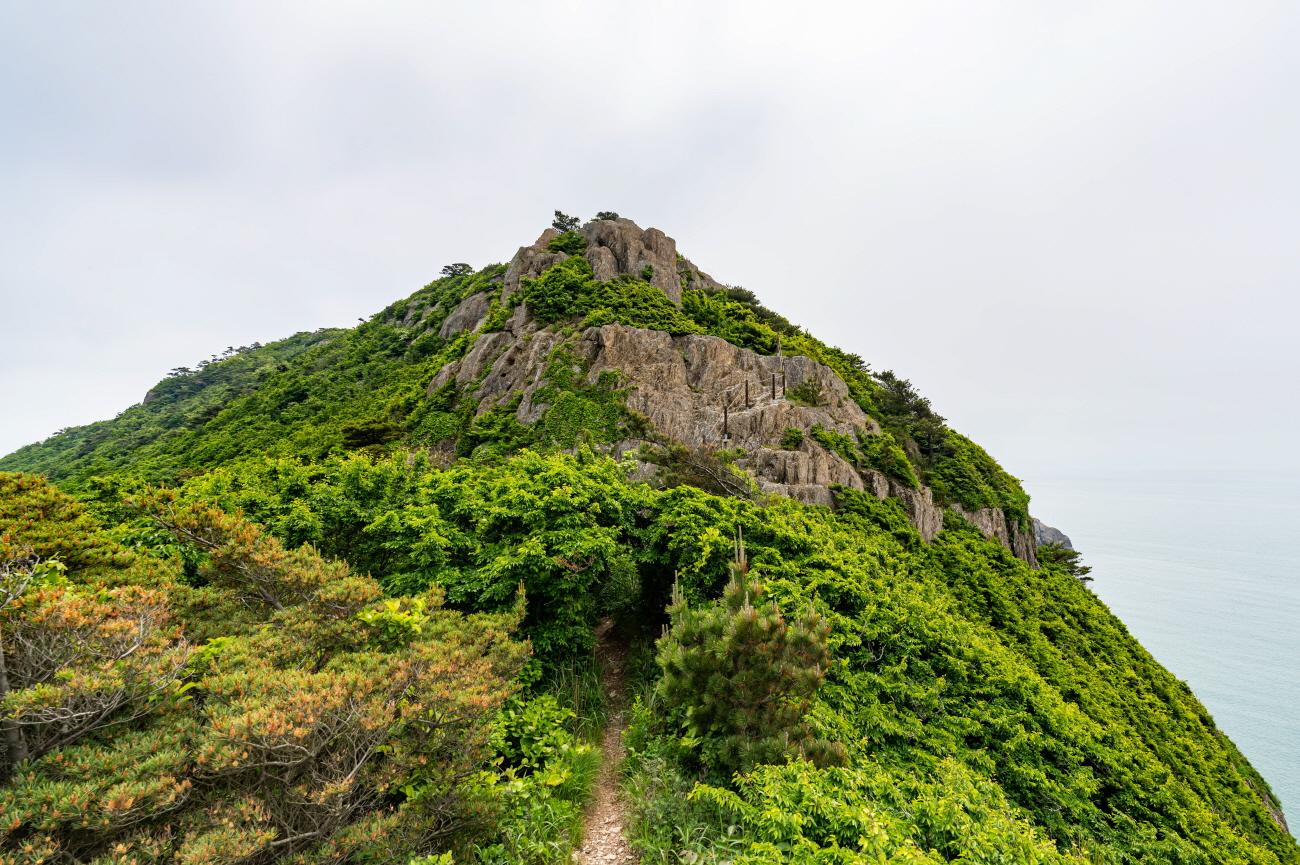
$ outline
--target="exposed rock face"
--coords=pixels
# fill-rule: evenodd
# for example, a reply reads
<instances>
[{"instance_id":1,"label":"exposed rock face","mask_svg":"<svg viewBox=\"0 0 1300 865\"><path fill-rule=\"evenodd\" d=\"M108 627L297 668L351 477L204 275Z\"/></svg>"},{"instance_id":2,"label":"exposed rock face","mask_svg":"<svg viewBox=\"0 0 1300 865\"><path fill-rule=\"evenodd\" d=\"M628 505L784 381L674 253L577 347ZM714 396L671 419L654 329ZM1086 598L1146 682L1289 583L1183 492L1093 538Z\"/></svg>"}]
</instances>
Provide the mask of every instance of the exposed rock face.
<instances>
[{"instance_id":1,"label":"exposed rock face","mask_svg":"<svg viewBox=\"0 0 1300 865\"><path fill-rule=\"evenodd\" d=\"M480 292L465 299L451 312L443 322L439 330L439 336L445 339L465 331L476 330L486 318L490 307L490 295L486 292Z\"/></svg>"},{"instance_id":2,"label":"exposed rock face","mask_svg":"<svg viewBox=\"0 0 1300 865\"><path fill-rule=\"evenodd\" d=\"M642 229L629 219L620 218L612 220L593 220L581 228L580 233L588 240L588 247L585 254L597 279L609 280L621 275L630 275L640 279L648 276L647 281L659 288L677 305L681 300L681 284L678 270L676 242L657 228Z\"/></svg>"},{"instance_id":3,"label":"exposed rock face","mask_svg":"<svg viewBox=\"0 0 1300 865\"><path fill-rule=\"evenodd\" d=\"M565 253L548 250L548 243L561 233L555 228L547 228L532 245L520 248L509 263L504 278L503 298L508 297L519 290L521 280L527 278L535 278L552 265L569 257Z\"/></svg>"},{"instance_id":4,"label":"exposed rock face","mask_svg":"<svg viewBox=\"0 0 1300 865\"><path fill-rule=\"evenodd\" d=\"M687 259L681 258L678 263L678 274L684 288L708 290L718 290L726 287L702 271Z\"/></svg>"},{"instance_id":5,"label":"exposed rock face","mask_svg":"<svg viewBox=\"0 0 1300 865\"><path fill-rule=\"evenodd\" d=\"M680 305L683 278L695 288L721 288L720 284L685 259L679 261L675 241L657 228L642 229L628 218L610 220L593 220L578 230L588 243L584 254L596 278L605 281L626 275L647 281L660 289L676 304ZM553 264L568 258L568 254L549 250L548 243L561 233L555 228L547 228L531 246L521 247L509 264L504 279L503 298L519 291L521 280L536 277Z\"/></svg>"},{"instance_id":6,"label":"exposed rock face","mask_svg":"<svg viewBox=\"0 0 1300 865\"><path fill-rule=\"evenodd\" d=\"M681 336L613 324L588 329L568 348L592 384L606 371L618 371L628 408L643 415L657 432L690 447L727 446L745 450L740 465L752 473L761 490L819 504L832 505L831 488L838 485L897 499L922 537L930 541L942 530L944 511L928 488L914 489L877 471L855 466L808 435L815 425L848 436L870 436L880 430L849 395L847 386L834 372L808 358L763 356L712 336ZM480 414L521 395L517 416L521 423L535 423L547 409L534 398L544 385L547 365L563 336L537 327L521 304L503 332L481 334L466 356L443 367L430 385L431 392L453 380L463 387L475 383ZM651 282L680 306L683 283L693 288L718 289L723 287L677 253L675 241L657 229L642 229L629 219L593 220L578 230L588 242L584 255L597 279L609 281L625 275ZM1027 562L1036 566L1036 544L1069 539L1035 520L1032 527L1022 527L996 507L970 512L955 504L951 508ZM523 279L535 278L569 255L547 248L560 231L548 227L532 245L520 248L507 267L500 296L503 300L519 290ZM490 294L484 293L463 300L441 326L443 338L480 327L490 309ZM800 405L785 398L785 388L813 382L822 395L819 406ZM806 434L797 449L780 446L788 428ZM638 442L622 442L619 450L633 448Z\"/></svg>"},{"instance_id":7,"label":"exposed rock face","mask_svg":"<svg viewBox=\"0 0 1300 865\"><path fill-rule=\"evenodd\" d=\"M1033 566L1037 568L1036 542L1031 528L1021 526L1008 518L1003 510L996 508L986 508L975 511L968 511L958 504L953 504L950 508L977 527L987 537L996 539L1016 555Z\"/></svg>"},{"instance_id":8,"label":"exposed rock face","mask_svg":"<svg viewBox=\"0 0 1300 865\"><path fill-rule=\"evenodd\" d=\"M833 372L807 358L763 356L708 335L676 336L614 324L585 331L577 351L588 364L592 380L605 370L618 370L628 389L627 406L646 416L657 430L690 446L730 444L748 450L778 443L787 427L807 431L815 424L850 435L861 429L875 431L875 425L849 396L847 387ZM797 405L784 398L783 386L794 387L810 380L818 383L824 395L823 405L814 407Z\"/></svg>"},{"instance_id":9,"label":"exposed rock face","mask_svg":"<svg viewBox=\"0 0 1300 865\"><path fill-rule=\"evenodd\" d=\"M877 434L879 426L850 398L846 384L830 369L805 357L764 356L709 335L672 336L662 332L612 324L585 330L568 348L592 384L606 371L618 371L628 408L643 415L655 430L690 447L731 445L746 450L740 465L752 473L762 490L812 503L832 505L831 486L840 485L898 499L923 539L932 540L943 527L943 511L928 488L913 489L879 472L855 466L817 443L809 434L814 425L850 436ZM544 384L547 362L564 337L516 314L508 331L481 334L467 356L444 367L430 385L432 391L453 380L464 386L478 381L479 413L486 412L522 394L516 417L523 423L535 423L547 409L534 398ZM1025 561L1036 564L1033 533L1009 521L999 508L970 512L953 508ZM785 397L783 385L791 387L814 381L822 393L821 405L798 405ZM802 444L793 450L781 447L782 436L791 427L806 433ZM637 442L624 442L624 450Z\"/></svg>"},{"instance_id":10,"label":"exposed rock face","mask_svg":"<svg viewBox=\"0 0 1300 865\"><path fill-rule=\"evenodd\" d=\"M1050 544L1057 544L1067 549L1074 549L1070 538L1061 531L1044 523L1040 519L1032 518L1032 524L1034 537L1037 545Z\"/></svg>"}]
</instances>

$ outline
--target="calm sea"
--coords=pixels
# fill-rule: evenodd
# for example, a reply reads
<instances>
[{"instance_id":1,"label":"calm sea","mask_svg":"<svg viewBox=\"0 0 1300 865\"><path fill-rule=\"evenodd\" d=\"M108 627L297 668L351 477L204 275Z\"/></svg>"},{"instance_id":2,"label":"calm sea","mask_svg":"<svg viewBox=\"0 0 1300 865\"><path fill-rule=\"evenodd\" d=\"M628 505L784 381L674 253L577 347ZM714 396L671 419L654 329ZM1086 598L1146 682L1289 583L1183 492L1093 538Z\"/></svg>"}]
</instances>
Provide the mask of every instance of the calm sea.
<instances>
[{"instance_id":1,"label":"calm sea","mask_svg":"<svg viewBox=\"0 0 1300 865\"><path fill-rule=\"evenodd\" d=\"M1065 531L1093 569L1094 590L1163 664L1191 686L1221 727L1239 746L1280 797L1293 826L1300 822L1300 475L1196 474L1151 474L1082 479L1026 479L1036 517Z\"/></svg>"}]
</instances>

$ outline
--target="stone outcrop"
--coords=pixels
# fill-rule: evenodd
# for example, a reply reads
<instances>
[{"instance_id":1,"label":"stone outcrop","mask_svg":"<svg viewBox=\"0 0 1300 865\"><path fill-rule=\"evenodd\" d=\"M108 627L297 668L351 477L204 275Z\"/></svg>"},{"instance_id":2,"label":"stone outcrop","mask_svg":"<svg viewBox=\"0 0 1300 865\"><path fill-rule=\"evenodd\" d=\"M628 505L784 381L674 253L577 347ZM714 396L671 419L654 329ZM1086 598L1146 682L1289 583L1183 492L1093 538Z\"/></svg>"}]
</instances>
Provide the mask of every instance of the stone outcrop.
<instances>
[{"instance_id":1,"label":"stone outcrop","mask_svg":"<svg viewBox=\"0 0 1300 865\"><path fill-rule=\"evenodd\" d=\"M927 487L913 488L878 471L853 464L809 435L814 426L855 438L877 434L880 427L851 399L846 384L830 369L806 357L764 356L712 336L671 334L613 324L588 329L566 347L591 384L607 372L617 372L628 408L644 417L655 433L690 447L734 447L745 451L738 465L749 471L762 491L817 504L833 505L831 488L843 486L898 500L921 536L929 542L942 530L945 511ZM565 339L560 333L538 327L528 316L526 305L519 305L503 331L481 334L465 357L442 368L430 385L431 392L453 381L462 387L474 385L480 415L519 397L516 416L525 425L538 421L548 407L538 399L554 349ZM680 305L682 286L717 290L724 287L677 253L675 241L657 229L642 229L629 219L591 220L577 231L588 241L583 253L597 279L609 281L624 275L647 280ZM1070 539L1036 520L1024 527L996 507L970 511L954 504L950 508L1028 563L1035 565L1037 544ZM548 227L531 246L521 247L508 265L501 287L502 301L519 290L523 279L535 278L569 255L548 248L560 231ZM481 326L490 309L491 294L486 292L464 299L446 318L439 333L445 338ZM819 394L816 406L786 398L787 387ZM798 447L782 446L785 433L792 429L805 433ZM640 443L626 440L617 449L625 452Z\"/></svg>"},{"instance_id":2,"label":"stone outcrop","mask_svg":"<svg viewBox=\"0 0 1300 865\"><path fill-rule=\"evenodd\" d=\"M809 433L816 426L852 437L876 434L880 428L850 397L847 386L832 370L804 356L765 356L734 345L718 337L702 335L673 336L662 332L612 324L585 330L567 348L591 384L607 371L617 371L628 408L642 415L657 433L691 447L738 447L746 452L739 465L751 473L762 491L817 504L832 505L831 487L839 485L897 499L922 537L930 541L942 530L944 511L927 488L914 489L875 470L857 467L815 441ZM564 336L539 327L518 312L505 331L481 334L465 357L444 367L430 385L431 391L454 381L463 386L476 383L480 414L521 397L516 413L521 423L537 422L547 407L535 396L544 385L547 365ZM970 512L954 506L957 512L1026 561L1036 564L1034 535L993 508ZM785 389L812 382L821 395L818 405L804 405L786 398ZM806 435L798 448L781 447L787 429L798 429ZM621 451L639 443L622 442Z\"/></svg>"},{"instance_id":3,"label":"stone outcrop","mask_svg":"<svg viewBox=\"0 0 1300 865\"><path fill-rule=\"evenodd\" d=\"M1067 549L1074 549L1070 538L1062 531L1046 524L1036 518L1031 519L1035 541L1037 545L1050 544L1057 544Z\"/></svg>"},{"instance_id":4,"label":"stone outcrop","mask_svg":"<svg viewBox=\"0 0 1300 865\"><path fill-rule=\"evenodd\" d=\"M592 220L579 230L588 243L585 255L597 279L610 280L622 275L642 278L663 291L676 305L681 303L681 280L678 274L676 242L657 228L642 229L629 219L621 218L606 220Z\"/></svg>"},{"instance_id":5,"label":"stone outcrop","mask_svg":"<svg viewBox=\"0 0 1300 865\"><path fill-rule=\"evenodd\" d=\"M724 289L724 285L718 282L702 271L690 261L682 256L678 258L678 272L679 278L684 288L712 291Z\"/></svg>"},{"instance_id":6,"label":"stone outcrop","mask_svg":"<svg viewBox=\"0 0 1300 865\"><path fill-rule=\"evenodd\" d=\"M625 276L644 279L661 290L676 304L680 305L683 279L694 288L716 289L722 286L690 262L678 256L675 240L656 228L642 229L628 218L593 220L577 230L588 241L584 256L592 268L595 278L606 281ZM549 243L561 233L556 228L547 228L532 245L519 248L509 264L505 275L503 296L507 297L519 290L522 280L535 278L552 265L567 258L567 253L549 250Z\"/></svg>"},{"instance_id":7,"label":"stone outcrop","mask_svg":"<svg viewBox=\"0 0 1300 865\"><path fill-rule=\"evenodd\" d=\"M547 228L532 245L520 248L509 263L504 277L503 298L508 297L520 289L522 280L535 278L552 265L568 258L566 253L549 250L548 244L561 233L555 228Z\"/></svg>"},{"instance_id":8,"label":"stone outcrop","mask_svg":"<svg viewBox=\"0 0 1300 865\"><path fill-rule=\"evenodd\" d=\"M997 540L1017 556L1037 568L1036 541L1031 527L1021 525L1008 517L1001 508L986 508L974 511L965 510L960 504L952 504L951 509L976 526L986 536Z\"/></svg>"},{"instance_id":9,"label":"stone outcrop","mask_svg":"<svg viewBox=\"0 0 1300 865\"><path fill-rule=\"evenodd\" d=\"M480 292L465 299L449 314L440 327L439 336L445 339L465 331L474 331L483 323L487 316L490 308L490 295L486 292Z\"/></svg>"}]
</instances>

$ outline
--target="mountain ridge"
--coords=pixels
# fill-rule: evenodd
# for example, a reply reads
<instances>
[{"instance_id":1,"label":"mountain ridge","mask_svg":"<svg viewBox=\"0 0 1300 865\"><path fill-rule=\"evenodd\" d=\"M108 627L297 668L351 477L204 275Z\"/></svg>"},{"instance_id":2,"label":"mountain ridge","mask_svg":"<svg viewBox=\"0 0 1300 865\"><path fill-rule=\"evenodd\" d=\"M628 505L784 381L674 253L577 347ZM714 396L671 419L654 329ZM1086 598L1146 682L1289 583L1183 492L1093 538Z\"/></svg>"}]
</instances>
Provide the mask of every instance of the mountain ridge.
<instances>
[{"instance_id":1,"label":"mountain ridge","mask_svg":"<svg viewBox=\"0 0 1300 865\"><path fill-rule=\"evenodd\" d=\"M648 418L655 431L689 447L739 447L755 451L736 462L755 477L762 491L830 505L832 486L841 484L898 499L927 541L941 529L943 509L952 509L1032 565L1035 546L1024 489L981 450L942 425L938 432L976 456L954 484L925 484L920 450L872 397L882 389L859 358L826 346L757 303L749 292L717 282L677 252L675 241L657 228L643 229L627 218L594 219L575 229L546 228L534 243L519 248L509 263L446 277L377 314L367 325L386 324L398 329L408 371L436 346L448 360L433 373L427 396L453 379L460 390L472 384L476 391L475 420L503 404L503 397L526 396L514 414L520 423L536 423L542 416L530 399L544 382L551 353L568 338L529 307L551 311L537 286L567 266L582 265L582 272L557 281L561 304L571 301L584 279L644 298L652 287L684 314L663 314L669 310L607 309L609 297L584 312L579 352L589 388L608 370L631 378L633 410ZM302 334L191 370L182 370L152 388L141 404L123 413L137 415L163 400L202 395L202 406L183 416L166 418L155 440L136 435L140 447L188 435L195 438L222 411L221 401L244 396L300 356L299 346L318 347L351 330ZM99 448L116 420L75 428L0 458L0 469L43 471L56 480L85 479L94 474ZM922 422L938 417L906 381L890 376L905 403L898 415L916 414ZM702 354L678 369L663 362L674 352L651 334L665 333ZM674 391L656 390L652 375L640 374L646 362L675 380ZM419 431L398 429L395 438L419 444ZM746 380L714 373L745 368L754 373ZM474 343L462 352L446 348L467 335ZM620 453L631 448L631 440L604 442ZM797 447L779 446L786 434L802 437ZM694 403L668 417L663 405ZM718 326L729 316L740 319L738 328ZM521 351L519 340L545 349ZM100 460L100 468L121 469L121 465ZM167 473L153 473L149 480L167 480ZM615 333L633 345L615 345ZM612 328L626 318L626 331Z\"/></svg>"},{"instance_id":2,"label":"mountain ridge","mask_svg":"<svg viewBox=\"0 0 1300 865\"><path fill-rule=\"evenodd\" d=\"M630 844L646 860L778 865L964 862L1277 865L1300 861L1275 795L1187 687L1156 662L1088 588L1076 554L1031 517L1027 492L978 445L956 432L905 379L830 346L680 257L668 235L618 218L556 224L502 265L447 265L441 277L353 328L301 334L176 371L116 418L63 432L0 460L0 564L84 605L143 591L179 624L154 636L163 656L194 650L195 664L155 673L178 693L98 737L25 763L0 741L0 807L19 815L0 831L0 855L32 840L97 865L129 849L142 862L392 861L394 848L417 864L560 865L571 853L593 764L581 731L603 729L600 688L589 683L598 622L612 616L631 645L626 738ZM464 684L488 689L465 742L435 751L453 780L421 768L429 753L375 746L353 772L354 751L309 765L320 790L263 784L219 720L233 712L258 737L300 736L299 706L359 694L374 713L368 737L411 732L379 671L480 639L507 652L497 671ZM802 695L784 729L757 731L763 759L735 757L749 733L695 727L691 707L661 687L694 623L709 622L746 651L718 654L701 668L737 678L706 688L742 721L771 695L746 677L791 625L774 680L796 680ZM215 786L184 745L195 739L228 762L231 787ZM132 795L164 803L156 813L114 812L122 779ZM433 674L405 685L409 697L458 698ZM126 755L149 751L159 734L168 739L163 775ZM107 810L85 818L76 803L103 800ZM37 682L27 702L50 698ZM740 579L764 597L751 604Z\"/></svg>"}]
</instances>

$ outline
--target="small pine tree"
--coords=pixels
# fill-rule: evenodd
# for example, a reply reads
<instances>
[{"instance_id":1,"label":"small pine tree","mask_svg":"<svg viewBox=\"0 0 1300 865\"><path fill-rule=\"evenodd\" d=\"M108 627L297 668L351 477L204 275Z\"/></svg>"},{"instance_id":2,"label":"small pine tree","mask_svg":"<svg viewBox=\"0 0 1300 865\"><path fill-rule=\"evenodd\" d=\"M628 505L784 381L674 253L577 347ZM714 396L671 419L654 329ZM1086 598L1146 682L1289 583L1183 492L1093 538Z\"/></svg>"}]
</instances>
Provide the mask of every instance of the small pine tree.
<instances>
[{"instance_id":1,"label":"small pine tree","mask_svg":"<svg viewBox=\"0 0 1300 865\"><path fill-rule=\"evenodd\" d=\"M692 609L675 586L670 608L671 628L658 643L658 661L663 673L658 692L680 717L688 735L699 741L701 758L708 767L727 773L742 771L761 763L782 762L787 755L800 754L821 762L835 762L839 747L813 738L804 720L813 697L822 682L830 659L827 644L829 626L814 612L788 623L777 606L764 602L762 585L750 577L742 540L738 539L732 576L721 598L708 606Z\"/></svg>"},{"instance_id":2,"label":"small pine tree","mask_svg":"<svg viewBox=\"0 0 1300 865\"><path fill-rule=\"evenodd\" d=\"M1056 543L1040 544L1037 548L1037 556L1041 567L1048 570L1058 570L1074 577L1085 584L1092 581L1090 566L1083 564L1080 552Z\"/></svg>"},{"instance_id":3,"label":"small pine tree","mask_svg":"<svg viewBox=\"0 0 1300 865\"><path fill-rule=\"evenodd\" d=\"M443 277L454 277L468 275L474 272L473 268L469 263L457 262L443 266L440 272Z\"/></svg>"},{"instance_id":4,"label":"small pine tree","mask_svg":"<svg viewBox=\"0 0 1300 865\"><path fill-rule=\"evenodd\" d=\"M579 218L568 215L558 210L555 210L552 226L562 232L575 231L580 227L581 222Z\"/></svg>"}]
</instances>

